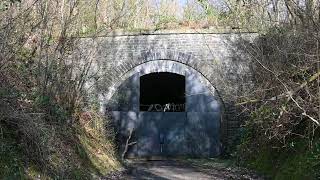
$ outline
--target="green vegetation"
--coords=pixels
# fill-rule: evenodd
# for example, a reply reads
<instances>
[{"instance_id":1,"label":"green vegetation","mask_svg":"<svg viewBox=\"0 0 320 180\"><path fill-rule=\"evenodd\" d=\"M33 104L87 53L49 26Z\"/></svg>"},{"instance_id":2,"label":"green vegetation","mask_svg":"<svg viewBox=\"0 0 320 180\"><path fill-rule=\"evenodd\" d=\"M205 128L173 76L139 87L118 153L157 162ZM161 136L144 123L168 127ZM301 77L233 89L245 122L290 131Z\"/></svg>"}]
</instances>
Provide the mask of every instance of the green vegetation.
<instances>
[{"instance_id":1,"label":"green vegetation","mask_svg":"<svg viewBox=\"0 0 320 180\"><path fill-rule=\"evenodd\" d=\"M6 177L9 179L22 179L20 178L24 176L24 171L22 155L21 150L12 137L13 133L3 132L3 128L2 130L2 137L0 141L1 142L0 157L1 157L0 166L2 167L0 173L0 177ZM9 137L4 137L4 136L8 136Z\"/></svg>"},{"instance_id":2,"label":"green vegetation","mask_svg":"<svg viewBox=\"0 0 320 180\"><path fill-rule=\"evenodd\" d=\"M320 74L319 63L319 36L317 31L313 29L317 23L308 28L301 28L301 24L297 24L292 27L276 27L269 30L266 34L262 35L252 44L247 44L243 50L252 57L253 78L255 86L251 94L240 100L239 106L248 110L247 116L243 126L241 142L238 148L236 156L242 164L246 165L270 176L274 179L316 179L320 177L320 168L319 164L320 160L319 145L320 141L319 120L319 100L320 96L319 91ZM248 46L251 46L250 51Z\"/></svg>"},{"instance_id":3,"label":"green vegetation","mask_svg":"<svg viewBox=\"0 0 320 180\"><path fill-rule=\"evenodd\" d=\"M121 168L114 151L112 130L106 128L107 119L97 111L96 94L84 87L97 74L90 74L93 60L83 63L69 59L74 54L78 55L75 48L79 43L74 37L104 35L114 30L121 29L133 31L152 29L225 27L229 28L256 31L260 34L254 42L241 42L235 45L248 59L252 73L252 89L248 92L239 92L234 99L243 116L243 124L237 148L230 150L239 163L264 173L275 179L320 179L320 91L319 87L320 79L320 35L319 4L311 0L299 1L281 0L249 1L227 0L219 3L207 0L187 1L183 6L179 0L170 1L124 0L85 1L81 0L63 1L3 0L0 5L0 179L95 179L113 170ZM212 162L197 161L197 164L216 165Z\"/></svg>"},{"instance_id":4,"label":"green vegetation","mask_svg":"<svg viewBox=\"0 0 320 180\"><path fill-rule=\"evenodd\" d=\"M103 176L110 172L121 168L120 164L117 160L113 145L102 132L83 123L84 119L81 118L80 124L67 127L61 124L55 125L44 122L38 122L30 127L24 127L20 130L26 132L29 137L19 132L10 132L12 128L1 126L2 131L0 155L1 161L0 177L6 179L34 179L38 178L45 179L94 179ZM86 123L89 120L85 119ZM23 137L16 137L18 135Z\"/></svg>"},{"instance_id":5,"label":"green vegetation","mask_svg":"<svg viewBox=\"0 0 320 180\"><path fill-rule=\"evenodd\" d=\"M298 179L315 179L319 178L320 174L319 167L320 169L320 161L319 142L314 145L311 149L303 141L289 148L284 148L278 149L270 147L259 148L259 152L257 152L253 155L251 154L249 158L244 161L249 167L255 169L259 172L266 174L272 177L272 179Z\"/></svg>"},{"instance_id":6,"label":"green vegetation","mask_svg":"<svg viewBox=\"0 0 320 180\"><path fill-rule=\"evenodd\" d=\"M83 32L82 26L93 18L92 14L88 17L75 12L87 7L80 3L70 1L59 4L49 1L34 1L8 2L6 9L1 9L0 14L0 109L0 179L96 179L110 172L121 168L114 148L111 129L106 129L107 117L97 112L96 103L88 97L95 96L84 87L90 76L89 72L91 62L80 63L72 61L68 58L73 52L73 47L77 43L70 38Z\"/></svg>"}]
</instances>

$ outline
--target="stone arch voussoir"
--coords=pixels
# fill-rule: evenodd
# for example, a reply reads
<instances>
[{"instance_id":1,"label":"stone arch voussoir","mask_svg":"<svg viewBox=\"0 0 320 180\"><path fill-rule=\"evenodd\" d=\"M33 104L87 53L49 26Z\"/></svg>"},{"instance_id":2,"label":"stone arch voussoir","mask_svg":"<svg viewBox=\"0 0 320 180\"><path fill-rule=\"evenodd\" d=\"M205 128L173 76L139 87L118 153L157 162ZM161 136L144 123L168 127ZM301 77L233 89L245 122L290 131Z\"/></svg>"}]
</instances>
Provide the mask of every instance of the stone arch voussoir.
<instances>
[{"instance_id":1,"label":"stone arch voussoir","mask_svg":"<svg viewBox=\"0 0 320 180\"><path fill-rule=\"evenodd\" d=\"M178 63L186 67L185 68L195 72L202 78L203 82L209 87L213 88L212 92L216 91L215 87L212 85L215 84L211 82L206 75L202 73L202 69L199 65L200 60L195 57L192 53L182 52L174 50L168 50L170 49L158 51L158 50L151 49L146 51L141 51L139 55L127 62L123 62L123 63L117 66L112 69L113 73L109 74L111 76L110 85L108 89L108 93L105 100L109 100L118 87L128 78L128 74L136 68L145 64L149 62L162 62L158 64L163 64L163 62L173 62ZM167 67L158 66L160 72L167 72L170 70L165 68ZM155 68L153 72L158 72ZM178 72L173 72L176 73Z\"/></svg>"}]
</instances>

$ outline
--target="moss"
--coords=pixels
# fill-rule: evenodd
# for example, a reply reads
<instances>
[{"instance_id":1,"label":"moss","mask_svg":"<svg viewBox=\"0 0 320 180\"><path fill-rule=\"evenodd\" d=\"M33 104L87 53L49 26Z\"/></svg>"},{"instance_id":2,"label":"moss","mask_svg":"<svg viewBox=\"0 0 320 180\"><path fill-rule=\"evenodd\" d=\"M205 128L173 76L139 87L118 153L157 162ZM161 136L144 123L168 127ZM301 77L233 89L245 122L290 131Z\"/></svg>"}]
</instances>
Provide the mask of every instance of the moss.
<instances>
[{"instance_id":1,"label":"moss","mask_svg":"<svg viewBox=\"0 0 320 180\"><path fill-rule=\"evenodd\" d=\"M314 148L310 150L306 148L291 154L287 155L287 158L283 159L283 162L282 162L278 172L275 176L275 179L279 180L286 179L298 180L303 179L307 180L308 179L315 179L320 177L319 175L320 171L319 164L320 166L320 151L318 150L318 146L320 146L319 142ZM305 147L306 146L302 143L298 143L301 147Z\"/></svg>"},{"instance_id":2,"label":"moss","mask_svg":"<svg viewBox=\"0 0 320 180\"><path fill-rule=\"evenodd\" d=\"M1 141L0 159L0 179L22 179L25 177L23 164L23 160L22 160L20 151L14 143Z\"/></svg>"},{"instance_id":3,"label":"moss","mask_svg":"<svg viewBox=\"0 0 320 180\"><path fill-rule=\"evenodd\" d=\"M262 148L259 152L252 156L252 158L246 162L249 167L254 169L261 173L265 174L269 176L273 179L279 180L283 180L288 179L295 180L306 179L304 180L312 179L316 179L320 177L320 140L313 148L309 149L306 142L303 140L296 142L295 148L291 147L290 149L273 149L270 147L266 147Z\"/></svg>"}]
</instances>

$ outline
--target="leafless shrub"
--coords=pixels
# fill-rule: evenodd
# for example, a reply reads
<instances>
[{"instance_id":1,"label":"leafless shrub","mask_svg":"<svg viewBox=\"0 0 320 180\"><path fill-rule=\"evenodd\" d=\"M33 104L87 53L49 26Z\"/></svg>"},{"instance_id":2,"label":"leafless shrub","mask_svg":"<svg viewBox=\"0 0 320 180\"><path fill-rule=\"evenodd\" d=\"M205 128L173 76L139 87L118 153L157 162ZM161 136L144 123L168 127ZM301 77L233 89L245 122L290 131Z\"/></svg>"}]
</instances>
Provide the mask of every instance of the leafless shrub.
<instances>
[{"instance_id":1,"label":"leafless shrub","mask_svg":"<svg viewBox=\"0 0 320 180\"><path fill-rule=\"evenodd\" d=\"M80 27L77 23L84 17L80 13L82 7L79 0L64 1L44 0L26 0L11 5L4 11L0 10L0 127L9 129L15 132L17 141L23 149L27 159L40 167L42 171L48 171L56 176L67 177L71 170L77 163L72 164L73 151L72 144L78 144L75 134L69 133L79 118L78 113L82 111L83 105L82 99L86 96L85 84L90 77L89 71L93 60L81 61L70 58L77 42L72 37L78 33Z\"/></svg>"},{"instance_id":2,"label":"leafless shrub","mask_svg":"<svg viewBox=\"0 0 320 180\"><path fill-rule=\"evenodd\" d=\"M257 132L256 137L262 140L258 142L269 142L277 146L290 146L292 142L292 138L302 138L307 140L312 144L314 139L319 131L320 123L320 91L319 87L320 77L319 36L318 32L312 31L307 32L292 30L285 28L276 28L271 30L266 35L262 36L254 43L243 43L242 45L244 52L250 55L252 59L253 81L255 85L254 90L250 96L245 96L239 101L238 105L250 111L252 120L247 122L246 127L257 128L252 132Z\"/></svg>"}]
</instances>

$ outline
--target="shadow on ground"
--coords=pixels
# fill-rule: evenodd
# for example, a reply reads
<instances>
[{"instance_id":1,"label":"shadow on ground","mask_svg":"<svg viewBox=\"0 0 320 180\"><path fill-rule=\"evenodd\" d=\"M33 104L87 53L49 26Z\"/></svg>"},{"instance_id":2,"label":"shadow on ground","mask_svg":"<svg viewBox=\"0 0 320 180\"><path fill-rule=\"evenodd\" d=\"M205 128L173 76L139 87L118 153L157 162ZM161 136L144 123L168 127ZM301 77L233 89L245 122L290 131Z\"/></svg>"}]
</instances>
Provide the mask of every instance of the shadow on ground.
<instances>
[{"instance_id":1,"label":"shadow on ground","mask_svg":"<svg viewBox=\"0 0 320 180\"><path fill-rule=\"evenodd\" d=\"M200 165L199 161L183 160L174 160L152 161L148 161L136 160L134 161L129 161L127 171L121 175L105 178L108 179L121 179L144 180L192 180L227 179L245 179L256 180L265 179L250 171L236 167L228 166L223 162L219 162L215 161L214 163Z\"/></svg>"}]
</instances>

